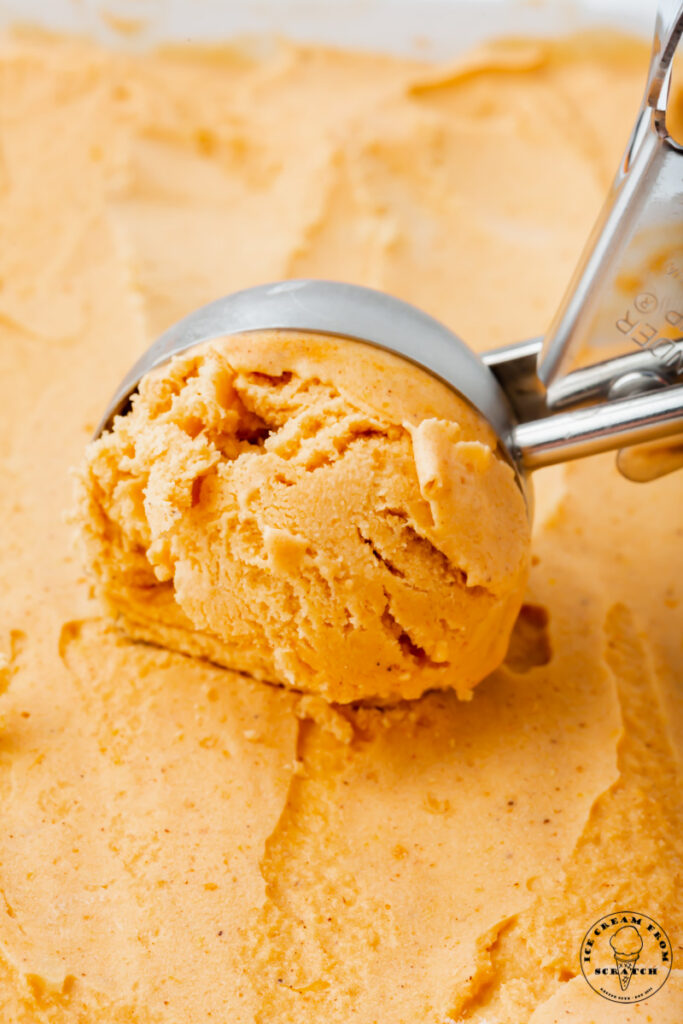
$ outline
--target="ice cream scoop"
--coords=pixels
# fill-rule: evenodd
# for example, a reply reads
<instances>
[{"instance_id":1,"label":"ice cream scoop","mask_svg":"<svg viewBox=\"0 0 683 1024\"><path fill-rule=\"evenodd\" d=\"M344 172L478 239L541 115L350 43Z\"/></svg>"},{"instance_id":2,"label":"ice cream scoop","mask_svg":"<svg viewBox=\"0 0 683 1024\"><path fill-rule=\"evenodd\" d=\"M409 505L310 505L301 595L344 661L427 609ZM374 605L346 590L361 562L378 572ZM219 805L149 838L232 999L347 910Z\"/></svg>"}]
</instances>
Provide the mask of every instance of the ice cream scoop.
<instances>
[{"instance_id":1,"label":"ice cream scoop","mask_svg":"<svg viewBox=\"0 0 683 1024\"><path fill-rule=\"evenodd\" d=\"M680 237L681 149L666 132L665 113L670 62L683 26L683 8L674 20L659 19L648 88L632 139L595 235L549 336L477 356L448 328L397 298L356 285L304 279L264 285L225 297L193 313L165 333L131 369L105 412L82 479L81 506L89 556L105 600L132 634L339 701L414 697L434 686L454 686L463 697L501 661L523 594L532 508L529 475L540 466L670 435L683 428L683 385L676 383L683 355L678 310L683 310ZM616 301L618 317L606 342L611 358L562 375L568 352L593 345L600 312ZM647 302L638 275L619 275L619 268L647 249ZM665 259L654 260L644 241L654 238ZM630 310L641 306L648 320L636 322Z\"/></svg>"},{"instance_id":2,"label":"ice cream scoop","mask_svg":"<svg viewBox=\"0 0 683 1024\"><path fill-rule=\"evenodd\" d=\"M129 412L89 448L79 491L82 532L100 596L130 635L341 702L369 699L385 703L418 696L428 688L455 688L463 697L502 660L522 600L528 566L529 524L524 500L511 467L497 450L495 432L475 410L433 376L390 353L368 345L295 331L248 332L203 343L146 376Z\"/></svg>"},{"instance_id":3,"label":"ice cream scoop","mask_svg":"<svg viewBox=\"0 0 683 1024\"><path fill-rule=\"evenodd\" d=\"M96 433L109 429L114 417L124 411L145 373L206 340L254 331L285 330L312 332L369 343L407 359L442 380L482 414L497 435L500 448L515 469L522 489L533 469L603 451L674 436L683 428L683 149L667 132L666 115L673 56L683 31L683 4L670 2L660 7L643 103L616 177L570 286L546 337L511 345L478 357L447 327L409 305L386 294L338 282L300 279L259 286L222 298L194 312L164 333L132 368L114 394ZM618 462L623 474L640 480L657 474L657 468L630 470L627 452ZM596 347L611 357L585 366ZM667 467L671 466L671 443L667 444ZM582 368L564 372L578 360Z\"/></svg>"}]
</instances>

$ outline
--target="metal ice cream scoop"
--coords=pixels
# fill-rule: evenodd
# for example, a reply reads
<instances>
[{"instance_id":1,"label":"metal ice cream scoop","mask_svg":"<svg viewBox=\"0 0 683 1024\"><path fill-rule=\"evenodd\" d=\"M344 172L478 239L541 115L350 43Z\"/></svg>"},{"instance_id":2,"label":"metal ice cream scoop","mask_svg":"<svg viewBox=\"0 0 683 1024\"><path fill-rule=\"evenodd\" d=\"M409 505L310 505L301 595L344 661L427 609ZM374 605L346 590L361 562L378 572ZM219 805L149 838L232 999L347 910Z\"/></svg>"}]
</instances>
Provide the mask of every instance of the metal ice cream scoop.
<instances>
[{"instance_id":1,"label":"metal ice cream scoop","mask_svg":"<svg viewBox=\"0 0 683 1024\"><path fill-rule=\"evenodd\" d=\"M366 342L400 355L438 377L479 410L493 428L525 491L528 474L537 468L612 449L622 449L617 463L625 477L648 480L677 465L676 445L683 447L683 435L664 447L650 444L683 432L683 148L667 133L666 116L673 56L683 31L683 3L660 6L645 94L629 143L602 211L563 302L545 338L526 341L477 356L451 330L415 307L381 292L349 284L316 280L294 280L259 286L221 298L190 314L163 334L134 365L113 396L95 435L109 428L115 416L125 411L143 376L172 357L209 339L273 329L321 333ZM608 358L585 365L598 347Z\"/></svg>"}]
</instances>

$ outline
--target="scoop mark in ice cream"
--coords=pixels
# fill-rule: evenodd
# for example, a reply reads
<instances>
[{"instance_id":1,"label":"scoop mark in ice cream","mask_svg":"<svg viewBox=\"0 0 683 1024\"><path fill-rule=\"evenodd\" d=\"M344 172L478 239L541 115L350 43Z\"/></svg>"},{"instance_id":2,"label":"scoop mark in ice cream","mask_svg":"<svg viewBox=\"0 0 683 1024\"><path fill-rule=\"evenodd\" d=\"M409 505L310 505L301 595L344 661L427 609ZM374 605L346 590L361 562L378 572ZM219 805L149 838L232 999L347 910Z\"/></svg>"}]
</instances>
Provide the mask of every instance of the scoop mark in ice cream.
<instances>
[{"instance_id":1,"label":"scoop mark in ice cream","mask_svg":"<svg viewBox=\"0 0 683 1024\"><path fill-rule=\"evenodd\" d=\"M523 497L487 423L451 390L411 364L358 343L273 330L214 341L176 359L144 380L129 412L116 420L113 430L90 447L79 487L79 515L90 567L104 602L129 635L341 702L413 698L432 688L453 687L463 697L501 662L522 600L528 568L529 527Z\"/></svg>"},{"instance_id":2,"label":"scoop mark in ice cream","mask_svg":"<svg viewBox=\"0 0 683 1024\"><path fill-rule=\"evenodd\" d=\"M622 1003L635 1003L653 996L666 982L672 967L672 948L668 936L662 927L646 915L628 911L605 916L590 929L583 941L580 954L581 970L591 988L606 999Z\"/></svg>"},{"instance_id":3,"label":"scoop mark in ice cream","mask_svg":"<svg viewBox=\"0 0 683 1024\"><path fill-rule=\"evenodd\" d=\"M523 673L548 664L552 657L552 649L549 626L549 611L541 605L525 602L521 608L511 636L505 660L506 666L516 672Z\"/></svg>"}]
</instances>

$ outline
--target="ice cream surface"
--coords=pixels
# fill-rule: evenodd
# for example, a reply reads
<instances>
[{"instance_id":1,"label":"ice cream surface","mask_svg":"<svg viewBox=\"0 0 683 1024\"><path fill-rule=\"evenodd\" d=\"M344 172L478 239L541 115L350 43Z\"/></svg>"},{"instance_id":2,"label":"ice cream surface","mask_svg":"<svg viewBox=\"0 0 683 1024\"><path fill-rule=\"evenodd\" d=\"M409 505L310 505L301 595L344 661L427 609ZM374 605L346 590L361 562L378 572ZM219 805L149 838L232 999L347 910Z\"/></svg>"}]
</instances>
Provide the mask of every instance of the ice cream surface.
<instances>
[{"instance_id":1,"label":"ice cream surface","mask_svg":"<svg viewBox=\"0 0 683 1024\"><path fill-rule=\"evenodd\" d=\"M73 503L69 468L77 464L116 382L162 329L215 296L268 280L311 275L353 281L389 291L436 315L479 350L541 333L552 315L614 172L641 95L649 48L617 37L497 43L443 65L286 44L120 55L87 42L25 34L5 37L0 48L0 238L0 351L0 580L0 1020L5 1024L320 1024L575 1024L680 1020L681 977L676 969L683 924L680 883L681 623L681 475L635 486L618 477L612 455L538 474L530 579L504 664L478 685L469 703L446 690L386 709L335 705L125 636L91 595L64 511ZM593 921L624 906L654 917L672 939L675 970L647 1005L613 1007L591 990L578 970L579 944Z\"/></svg>"},{"instance_id":2,"label":"ice cream surface","mask_svg":"<svg viewBox=\"0 0 683 1024\"><path fill-rule=\"evenodd\" d=\"M221 339L181 356L146 380L130 414L118 418L114 430L91 447L82 480L79 510L89 558L101 594L128 634L337 701L415 699L428 689L452 687L462 696L501 663L521 604L527 575L530 526L524 497L486 422L444 385L406 361L364 344L285 332L268 332Z\"/></svg>"}]
</instances>

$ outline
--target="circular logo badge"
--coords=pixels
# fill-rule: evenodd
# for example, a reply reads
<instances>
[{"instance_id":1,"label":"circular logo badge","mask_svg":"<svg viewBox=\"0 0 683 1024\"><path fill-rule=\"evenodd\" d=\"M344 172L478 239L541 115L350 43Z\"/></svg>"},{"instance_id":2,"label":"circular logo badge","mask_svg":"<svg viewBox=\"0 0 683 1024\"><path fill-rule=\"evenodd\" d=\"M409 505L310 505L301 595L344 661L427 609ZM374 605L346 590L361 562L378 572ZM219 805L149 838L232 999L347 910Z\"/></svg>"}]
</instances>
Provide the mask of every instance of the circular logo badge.
<instances>
[{"instance_id":1,"label":"circular logo badge","mask_svg":"<svg viewBox=\"0 0 683 1024\"><path fill-rule=\"evenodd\" d=\"M662 926L644 914L626 911L604 916L590 928L581 944L580 965L585 979L594 991L605 998L617 1003L635 1003L650 997L664 985L672 968L672 946Z\"/></svg>"}]
</instances>

